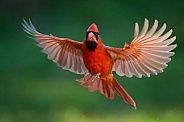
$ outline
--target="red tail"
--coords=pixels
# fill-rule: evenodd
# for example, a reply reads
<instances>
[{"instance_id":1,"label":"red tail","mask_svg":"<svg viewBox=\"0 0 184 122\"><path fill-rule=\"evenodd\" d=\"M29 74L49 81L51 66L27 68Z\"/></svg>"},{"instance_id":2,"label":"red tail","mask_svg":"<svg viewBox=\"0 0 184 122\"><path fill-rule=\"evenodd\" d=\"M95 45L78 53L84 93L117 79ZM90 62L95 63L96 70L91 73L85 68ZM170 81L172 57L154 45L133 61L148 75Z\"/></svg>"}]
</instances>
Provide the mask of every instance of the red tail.
<instances>
[{"instance_id":1,"label":"red tail","mask_svg":"<svg viewBox=\"0 0 184 122\"><path fill-rule=\"evenodd\" d=\"M136 105L134 101L131 97L125 90L117 81L113 76L114 75L110 75L113 77L109 78L114 81L110 81L113 83L111 84L107 84L110 83L99 78L95 77L90 74L89 74L87 75L83 78L77 80L78 82L82 82L82 84L81 85L85 87L89 87L88 91L89 90L91 92L96 91L94 90L99 90L100 93L105 95L106 97L110 99L114 99L114 93L115 93L122 98L125 102L129 104L134 108L136 108Z\"/></svg>"},{"instance_id":2,"label":"red tail","mask_svg":"<svg viewBox=\"0 0 184 122\"><path fill-rule=\"evenodd\" d=\"M113 83L113 88L116 94L120 96L123 100L129 104L134 108L136 108L136 104L129 94L128 94L124 88L119 84L117 80L113 77L113 81L112 85Z\"/></svg>"}]
</instances>

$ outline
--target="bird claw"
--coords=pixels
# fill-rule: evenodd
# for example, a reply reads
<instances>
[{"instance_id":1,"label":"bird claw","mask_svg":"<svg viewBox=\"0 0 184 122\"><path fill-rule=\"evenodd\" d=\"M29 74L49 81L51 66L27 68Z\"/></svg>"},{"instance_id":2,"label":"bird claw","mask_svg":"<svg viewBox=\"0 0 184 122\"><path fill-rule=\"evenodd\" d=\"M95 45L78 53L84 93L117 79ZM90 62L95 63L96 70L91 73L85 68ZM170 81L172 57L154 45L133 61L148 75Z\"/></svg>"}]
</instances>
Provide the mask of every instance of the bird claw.
<instances>
[{"instance_id":1,"label":"bird claw","mask_svg":"<svg viewBox=\"0 0 184 122\"><path fill-rule=\"evenodd\" d=\"M84 76L86 76L90 74L88 70L86 70L84 74Z\"/></svg>"},{"instance_id":2,"label":"bird claw","mask_svg":"<svg viewBox=\"0 0 184 122\"><path fill-rule=\"evenodd\" d=\"M92 81L96 80L94 79L99 79L101 77L98 77L102 74L100 72L94 75L93 76Z\"/></svg>"},{"instance_id":3,"label":"bird claw","mask_svg":"<svg viewBox=\"0 0 184 122\"><path fill-rule=\"evenodd\" d=\"M96 79L100 79L100 78L101 73L100 72L95 74L95 75L92 76L86 69L84 76L85 77L76 81L82 82L86 81L88 79L89 81L89 78L92 82Z\"/></svg>"}]
</instances>

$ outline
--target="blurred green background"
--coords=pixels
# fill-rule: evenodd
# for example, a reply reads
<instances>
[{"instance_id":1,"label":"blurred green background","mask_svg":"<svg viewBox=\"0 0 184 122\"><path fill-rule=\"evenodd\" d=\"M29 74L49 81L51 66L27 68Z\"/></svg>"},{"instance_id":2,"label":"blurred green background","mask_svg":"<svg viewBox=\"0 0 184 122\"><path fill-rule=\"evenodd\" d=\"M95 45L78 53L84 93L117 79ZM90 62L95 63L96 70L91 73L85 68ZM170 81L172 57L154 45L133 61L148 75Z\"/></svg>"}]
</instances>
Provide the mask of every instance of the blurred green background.
<instances>
[{"instance_id":1,"label":"blurred green background","mask_svg":"<svg viewBox=\"0 0 184 122\"><path fill-rule=\"evenodd\" d=\"M81 122L167 122L180 122L184 121L184 74L183 70L184 66L184 48L184 38L183 33L184 23L184 1L180 0L164 0L160 1L150 0L98 0L86 1L52 0L0 0L0 52L1 56L0 61L0 122L72 122L76 121ZM172 58L172 60L162 74L148 78L144 77L140 79L135 77L131 78L117 76L114 72L116 78L131 95L137 103L137 109L135 110L116 96L114 100L110 100L106 98L98 92L89 93L87 89L82 87L75 80L82 77L82 75L78 75L62 69L58 67L52 61L48 60L45 54L40 53L40 48L36 46L34 41L28 38L22 29L21 23L23 18L27 20L30 18L37 29L41 32L47 34L52 34L59 37L68 37L79 41L83 41L86 30L90 24L95 22L98 26L104 44L117 47L123 47L125 41L130 43L133 36L135 22L139 22L141 29L145 18L149 20L151 26L156 18L159 22L159 28L166 22L167 26L167 31L172 28L174 31L172 36L176 35L178 39L174 42L179 46L173 51L177 53Z\"/></svg>"}]
</instances>

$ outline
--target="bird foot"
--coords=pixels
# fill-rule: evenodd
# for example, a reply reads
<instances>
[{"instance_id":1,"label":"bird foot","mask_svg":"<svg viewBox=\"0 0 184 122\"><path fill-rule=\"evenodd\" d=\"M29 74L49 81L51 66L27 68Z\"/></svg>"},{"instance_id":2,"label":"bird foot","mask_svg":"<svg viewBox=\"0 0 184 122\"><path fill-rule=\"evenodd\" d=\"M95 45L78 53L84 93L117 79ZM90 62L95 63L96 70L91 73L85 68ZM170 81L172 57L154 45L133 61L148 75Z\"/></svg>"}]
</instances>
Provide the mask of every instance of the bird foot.
<instances>
[{"instance_id":1,"label":"bird foot","mask_svg":"<svg viewBox=\"0 0 184 122\"><path fill-rule=\"evenodd\" d=\"M96 78L99 79L101 74L100 72L94 75L93 76L92 80L93 82Z\"/></svg>"}]
</instances>

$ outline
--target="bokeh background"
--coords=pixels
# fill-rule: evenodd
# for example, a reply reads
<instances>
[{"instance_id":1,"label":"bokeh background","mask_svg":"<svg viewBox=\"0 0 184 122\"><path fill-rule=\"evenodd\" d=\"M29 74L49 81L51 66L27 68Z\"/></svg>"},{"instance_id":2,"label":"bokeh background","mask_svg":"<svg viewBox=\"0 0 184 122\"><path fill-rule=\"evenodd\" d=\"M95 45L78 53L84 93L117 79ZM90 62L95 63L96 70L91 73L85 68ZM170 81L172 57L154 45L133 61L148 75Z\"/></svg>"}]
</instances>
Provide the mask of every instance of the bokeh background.
<instances>
[{"instance_id":1,"label":"bokeh background","mask_svg":"<svg viewBox=\"0 0 184 122\"><path fill-rule=\"evenodd\" d=\"M184 0L164 0L160 1L154 0L95 0L89 1L83 0L79 1L63 0L1 0L0 3L0 89L0 122L90 122L176 122L180 122L184 121L184 74L183 70L184 66L184 30ZM149 21L151 26L156 18L159 22L159 28L166 22L168 31L174 29L172 36L176 35L178 39L174 42L179 46L173 51L176 53L172 58L172 60L162 74L148 78L144 77L140 79L135 77L131 78L117 76L114 72L116 78L131 95L137 103L137 109L135 110L116 96L114 100L110 100L106 98L98 92L89 93L87 88L83 88L75 79L83 77L57 67L52 61L48 60L45 54L40 53L41 49L34 44L36 44L33 40L29 39L23 31L21 23L23 18L27 20L30 18L37 29L41 32L47 34L52 34L59 37L68 37L79 41L83 41L86 30L90 24L95 22L98 26L104 44L117 47L123 47L125 42L130 43L133 36L135 22L139 22L141 28L146 17Z\"/></svg>"}]
</instances>

